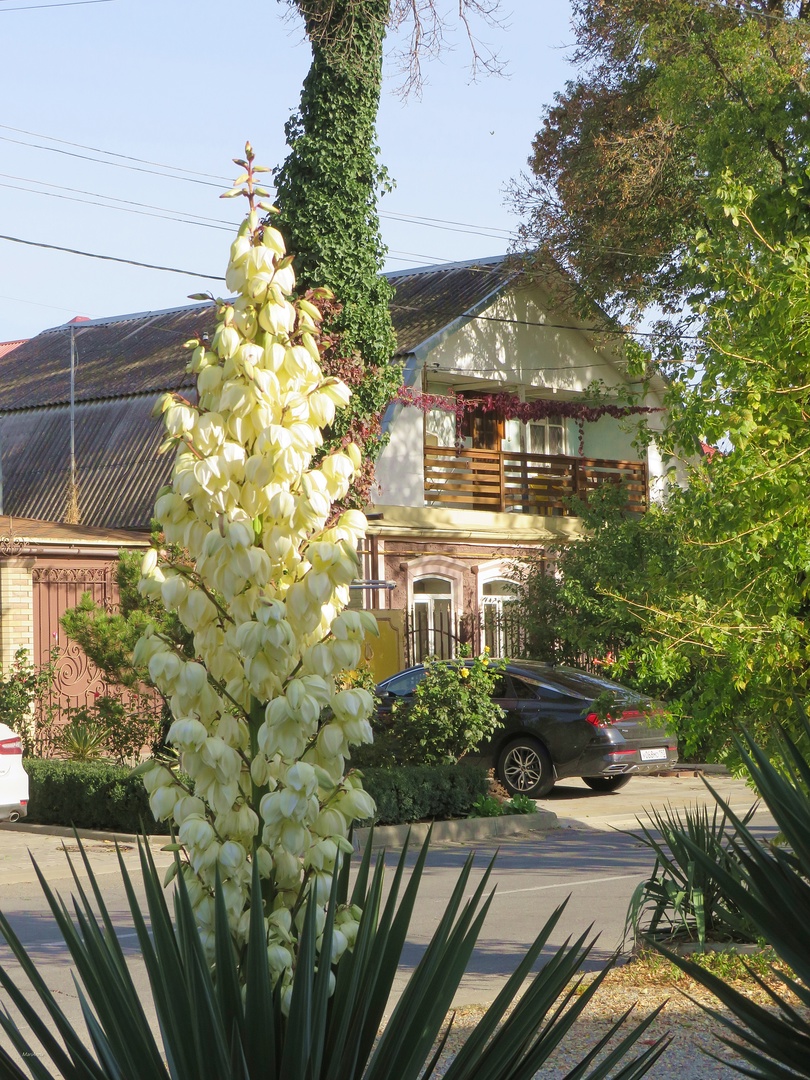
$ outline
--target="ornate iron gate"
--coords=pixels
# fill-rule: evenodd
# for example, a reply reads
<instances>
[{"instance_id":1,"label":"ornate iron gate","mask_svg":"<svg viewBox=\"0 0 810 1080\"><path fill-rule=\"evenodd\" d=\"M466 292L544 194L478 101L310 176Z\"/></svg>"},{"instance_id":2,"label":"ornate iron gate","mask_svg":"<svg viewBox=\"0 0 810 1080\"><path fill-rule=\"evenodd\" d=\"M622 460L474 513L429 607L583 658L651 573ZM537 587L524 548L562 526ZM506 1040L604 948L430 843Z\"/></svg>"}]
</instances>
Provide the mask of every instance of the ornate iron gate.
<instances>
[{"instance_id":1,"label":"ornate iron gate","mask_svg":"<svg viewBox=\"0 0 810 1080\"><path fill-rule=\"evenodd\" d=\"M103 675L77 643L67 638L58 621L66 610L77 605L83 593L89 593L95 603L110 612L117 607L118 593L115 577L115 563L111 562L104 565L70 567L36 565L32 572L33 586L34 662L40 664L47 663L54 650L59 650L51 705L59 711L92 704L94 697L107 689Z\"/></svg>"}]
</instances>

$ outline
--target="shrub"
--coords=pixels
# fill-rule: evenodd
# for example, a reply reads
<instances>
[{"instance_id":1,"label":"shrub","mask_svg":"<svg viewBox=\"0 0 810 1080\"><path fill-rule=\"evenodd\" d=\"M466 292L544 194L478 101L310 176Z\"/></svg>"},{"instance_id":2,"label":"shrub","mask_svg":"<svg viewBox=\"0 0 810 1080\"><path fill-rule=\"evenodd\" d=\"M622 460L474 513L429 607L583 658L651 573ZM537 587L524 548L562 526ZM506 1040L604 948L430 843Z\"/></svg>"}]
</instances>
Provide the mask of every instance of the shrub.
<instances>
[{"instance_id":1,"label":"shrub","mask_svg":"<svg viewBox=\"0 0 810 1080\"><path fill-rule=\"evenodd\" d=\"M486 769L466 764L454 766L402 766L388 769L370 768L363 770L363 785L376 804L375 824L398 824L423 820L467 817L476 799L486 793L488 785Z\"/></svg>"},{"instance_id":2,"label":"shrub","mask_svg":"<svg viewBox=\"0 0 810 1080\"><path fill-rule=\"evenodd\" d=\"M77 741L71 737L70 728L82 730L97 735L97 756L108 758L121 766L138 764L144 750L154 750L161 738L162 716L159 701L155 696L130 691L126 701L112 695L99 695L92 704L68 710L69 722L57 738L57 745L64 756L83 761Z\"/></svg>"},{"instance_id":3,"label":"shrub","mask_svg":"<svg viewBox=\"0 0 810 1080\"><path fill-rule=\"evenodd\" d=\"M505 661L491 661L486 652L471 660L462 655L455 660L443 661L431 656L425 660L425 677L417 684L412 701L396 701L393 708L392 730L400 745L403 764L439 764L457 761L492 735L502 718L502 710L491 698Z\"/></svg>"},{"instance_id":4,"label":"shrub","mask_svg":"<svg viewBox=\"0 0 810 1080\"><path fill-rule=\"evenodd\" d=\"M0 721L6 724L23 738L24 752L28 754L41 749L34 721L37 715L37 726L48 732L53 718L51 698L59 649L52 649L47 663L37 666L32 662L26 649L21 648L16 651L7 671L0 668Z\"/></svg>"},{"instance_id":5,"label":"shrub","mask_svg":"<svg viewBox=\"0 0 810 1080\"><path fill-rule=\"evenodd\" d=\"M628 833L655 852L656 859L651 876L639 884L632 897L628 914L628 923L637 941L645 937L666 939L684 937L697 942L704 951L708 941L740 941L754 943L759 935L750 918L746 917L718 881L717 870L721 869L740 882L743 873L742 862L735 839L736 829L733 819L716 807L711 814L706 807L687 808L683 814L669 806L665 811L649 811L650 827L645 826L640 820L641 834ZM741 820L745 826L756 809L754 805ZM702 861L694 857L696 847L707 857Z\"/></svg>"},{"instance_id":6,"label":"shrub","mask_svg":"<svg viewBox=\"0 0 810 1080\"><path fill-rule=\"evenodd\" d=\"M150 833L168 833L168 826L156 823L150 810L148 796L141 778L125 768L107 762L26 758L24 764L29 777L28 822L133 833L145 830Z\"/></svg>"}]
</instances>

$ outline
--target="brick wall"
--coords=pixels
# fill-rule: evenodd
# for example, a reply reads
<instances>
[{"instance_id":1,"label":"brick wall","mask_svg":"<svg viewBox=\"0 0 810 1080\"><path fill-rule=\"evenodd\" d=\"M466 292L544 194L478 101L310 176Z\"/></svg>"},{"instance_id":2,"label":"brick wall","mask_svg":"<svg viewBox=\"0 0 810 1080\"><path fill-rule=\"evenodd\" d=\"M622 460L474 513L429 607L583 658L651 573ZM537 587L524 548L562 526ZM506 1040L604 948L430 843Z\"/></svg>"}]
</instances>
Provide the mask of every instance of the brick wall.
<instances>
[{"instance_id":1,"label":"brick wall","mask_svg":"<svg viewBox=\"0 0 810 1080\"><path fill-rule=\"evenodd\" d=\"M34 559L13 557L0 560L0 665L7 670L18 648L26 648L29 657L33 657L34 646L32 570Z\"/></svg>"}]
</instances>

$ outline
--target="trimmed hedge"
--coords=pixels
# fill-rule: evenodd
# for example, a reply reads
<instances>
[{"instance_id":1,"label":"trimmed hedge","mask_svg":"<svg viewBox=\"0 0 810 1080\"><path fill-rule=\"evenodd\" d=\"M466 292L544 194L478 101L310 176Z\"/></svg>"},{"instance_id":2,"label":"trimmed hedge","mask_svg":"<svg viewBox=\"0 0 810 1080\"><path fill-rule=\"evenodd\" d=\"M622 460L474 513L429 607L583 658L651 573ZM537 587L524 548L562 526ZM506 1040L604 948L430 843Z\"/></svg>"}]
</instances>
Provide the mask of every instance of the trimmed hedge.
<instances>
[{"instance_id":1,"label":"trimmed hedge","mask_svg":"<svg viewBox=\"0 0 810 1080\"><path fill-rule=\"evenodd\" d=\"M488 792L487 770L479 765L465 764L430 766L402 766L391 768L362 768L363 785L375 801L377 808L374 824L400 824L424 820L443 820L468 816L476 799Z\"/></svg>"},{"instance_id":2,"label":"trimmed hedge","mask_svg":"<svg viewBox=\"0 0 810 1080\"><path fill-rule=\"evenodd\" d=\"M105 762L80 762L52 759L25 758L24 766L29 775L28 822L130 833L146 832L168 834L168 824L154 822L142 778L131 774L129 769ZM362 770L364 786L377 803L376 824L399 824L423 820L467 817L476 799L488 791L486 769L470 764L439 766L404 766L392 768L367 768Z\"/></svg>"},{"instance_id":3,"label":"trimmed hedge","mask_svg":"<svg viewBox=\"0 0 810 1080\"><path fill-rule=\"evenodd\" d=\"M24 767L29 776L29 798L27 822L131 833L145 832L168 834L167 824L154 822L142 777L132 775L128 768L105 762L83 762L53 759L25 758Z\"/></svg>"}]
</instances>

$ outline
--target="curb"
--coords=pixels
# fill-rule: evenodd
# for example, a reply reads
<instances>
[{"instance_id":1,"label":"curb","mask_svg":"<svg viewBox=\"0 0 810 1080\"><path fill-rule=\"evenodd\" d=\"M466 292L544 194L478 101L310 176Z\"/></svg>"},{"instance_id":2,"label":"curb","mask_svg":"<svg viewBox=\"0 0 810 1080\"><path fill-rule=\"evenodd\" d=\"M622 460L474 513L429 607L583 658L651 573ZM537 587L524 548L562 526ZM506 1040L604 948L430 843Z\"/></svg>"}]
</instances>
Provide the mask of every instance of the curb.
<instances>
[{"instance_id":1,"label":"curb","mask_svg":"<svg viewBox=\"0 0 810 1080\"><path fill-rule=\"evenodd\" d=\"M519 836L538 831L547 831L559 827L557 815L545 809L526 815L510 815L498 818L475 818L374 827L374 850L382 847L401 848L409 834L412 842L422 844L432 826L432 842L465 842L511 836ZM136 834L131 834L89 829L74 830L66 826L30 824L21 821L14 823L0 823L0 831L13 831L38 835L47 835L72 839L78 834L79 839L134 844L140 839ZM359 828L352 834L356 851L364 850L371 828ZM149 842L163 844L171 842L170 835L149 834Z\"/></svg>"},{"instance_id":2,"label":"curb","mask_svg":"<svg viewBox=\"0 0 810 1080\"><path fill-rule=\"evenodd\" d=\"M23 820L14 823L6 822L0 823L0 832L15 832L39 835L47 835L72 839L77 836L81 839L112 842L135 843L142 838L138 835L119 832L80 828L75 830L71 827L66 826L28 823ZM167 843L171 842L171 837L167 834L147 834L150 845L154 842Z\"/></svg>"},{"instance_id":3,"label":"curb","mask_svg":"<svg viewBox=\"0 0 810 1080\"><path fill-rule=\"evenodd\" d=\"M532 832L548 831L559 827L557 815L553 811L539 810L534 813L523 815L511 815L495 818L483 818L461 819L431 822L418 822L400 825L376 826L373 830L373 849L385 848L401 848L409 836L412 843L422 844L431 829L431 839L433 843L448 842L467 842L501 837L526 835ZM353 838L354 846L357 851L364 849L372 830L368 828L354 829Z\"/></svg>"}]
</instances>

